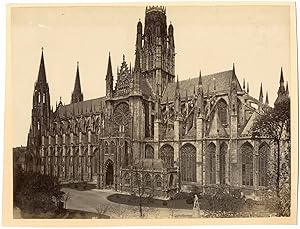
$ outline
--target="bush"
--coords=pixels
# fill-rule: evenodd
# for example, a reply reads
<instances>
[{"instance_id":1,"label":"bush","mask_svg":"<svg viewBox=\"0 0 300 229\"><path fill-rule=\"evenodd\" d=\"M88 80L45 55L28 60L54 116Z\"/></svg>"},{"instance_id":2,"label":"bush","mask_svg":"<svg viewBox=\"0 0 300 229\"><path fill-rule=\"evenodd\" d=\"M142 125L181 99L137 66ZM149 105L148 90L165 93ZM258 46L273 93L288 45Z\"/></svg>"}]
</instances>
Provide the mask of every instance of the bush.
<instances>
[{"instance_id":1,"label":"bush","mask_svg":"<svg viewBox=\"0 0 300 229\"><path fill-rule=\"evenodd\" d=\"M61 203L64 192L60 191L60 185L57 178L48 175L44 175L39 173L32 173L18 172L15 178L16 180L16 185L14 195L14 202L15 206L28 213L38 213L55 212L61 207Z\"/></svg>"},{"instance_id":2,"label":"bush","mask_svg":"<svg viewBox=\"0 0 300 229\"><path fill-rule=\"evenodd\" d=\"M213 212L238 212L241 210L245 203L245 198L241 191L241 190L228 187L227 186L223 187L219 186L221 187L215 187L207 189L202 195L201 197L202 201L199 201L200 206L200 210L201 209Z\"/></svg>"},{"instance_id":3,"label":"bush","mask_svg":"<svg viewBox=\"0 0 300 229\"><path fill-rule=\"evenodd\" d=\"M186 203L189 204L193 204L194 203L194 199L192 195L190 195L186 197Z\"/></svg>"},{"instance_id":4,"label":"bush","mask_svg":"<svg viewBox=\"0 0 300 229\"><path fill-rule=\"evenodd\" d=\"M183 192L179 192L177 193L173 196L174 201L175 200L179 200L186 199L190 196L192 195L189 193Z\"/></svg>"}]
</instances>

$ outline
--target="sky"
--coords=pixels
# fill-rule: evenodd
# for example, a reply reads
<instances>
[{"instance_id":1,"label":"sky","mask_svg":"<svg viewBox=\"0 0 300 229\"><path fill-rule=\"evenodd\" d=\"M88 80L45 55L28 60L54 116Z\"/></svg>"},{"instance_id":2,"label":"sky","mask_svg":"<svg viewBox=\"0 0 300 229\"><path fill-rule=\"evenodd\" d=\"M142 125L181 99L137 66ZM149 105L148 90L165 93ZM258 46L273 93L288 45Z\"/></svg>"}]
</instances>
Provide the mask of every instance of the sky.
<instances>
[{"instance_id":1,"label":"sky","mask_svg":"<svg viewBox=\"0 0 300 229\"><path fill-rule=\"evenodd\" d=\"M11 13L11 44L12 116L13 124L12 128L13 136L12 142L13 146L26 145L28 132L30 125L34 84L37 79L42 46L44 51L47 80L49 85L52 107L61 97L63 103L69 104L74 86L76 70L76 62L79 61L82 92L85 100L105 96L105 78L109 51L111 53L113 72L116 77L117 66L121 64L123 53L128 62L134 63L134 53L136 33L136 26L139 19L144 23L145 6L124 6L72 7L30 7L14 8ZM197 77L201 68L202 75L229 70L235 62L236 73L241 84L244 78L250 87L250 95L258 98L260 85L262 82L264 93L268 91L271 106L276 99L279 82L280 68L283 68L285 81L290 81L291 64L290 53L290 12L288 6L177 6L167 5L167 24L173 23L174 29L176 60L175 71L180 80Z\"/></svg>"}]
</instances>

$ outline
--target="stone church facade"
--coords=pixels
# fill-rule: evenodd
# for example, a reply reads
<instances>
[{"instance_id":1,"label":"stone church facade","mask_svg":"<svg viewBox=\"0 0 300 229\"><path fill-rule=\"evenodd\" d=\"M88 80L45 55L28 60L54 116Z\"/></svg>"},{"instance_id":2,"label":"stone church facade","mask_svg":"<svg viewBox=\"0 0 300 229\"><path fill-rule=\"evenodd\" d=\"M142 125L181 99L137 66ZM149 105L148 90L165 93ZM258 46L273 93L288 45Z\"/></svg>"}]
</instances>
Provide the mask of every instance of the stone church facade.
<instances>
[{"instance_id":1,"label":"stone church facade","mask_svg":"<svg viewBox=\"0 0 300 229\"><path fill-rule=\"evenodd\" d=\"M252 193L267 185L267 162L272 149L269 139L252 139L251 134L251 127L257 114L269 107L268 94L264 100L262 86L258 100L250 95L248 83L241 85L236 75L234 66L229 70L209 75L202 76L201 71L197 77L181 81L175 77L175 45L173 24L167 25L166 7L146 7L144 29L141 21L137 23L135 62L133 67L129 66L124 57L115 77L112 72L111 58L109 54L106 76L106 96L85 101L81 89L79 63L76 70L75 84L70 104L64 105L60 102L54 109L50 107L50 97L45 68L44 54L42 53L38 75L34 88L31 126L28 136L25 170L50 174L58 177L63 182L95 182L99 188L112 187L117 190L130 191L134 178L133 171L138 172L145 182L145 187L155 193L165 193L171 190L185 190L196 185L200 186L231 185ZM284 86L283 75L281 71L279 97L288 96L288 88Z\"/></svg>"}]
</instances>

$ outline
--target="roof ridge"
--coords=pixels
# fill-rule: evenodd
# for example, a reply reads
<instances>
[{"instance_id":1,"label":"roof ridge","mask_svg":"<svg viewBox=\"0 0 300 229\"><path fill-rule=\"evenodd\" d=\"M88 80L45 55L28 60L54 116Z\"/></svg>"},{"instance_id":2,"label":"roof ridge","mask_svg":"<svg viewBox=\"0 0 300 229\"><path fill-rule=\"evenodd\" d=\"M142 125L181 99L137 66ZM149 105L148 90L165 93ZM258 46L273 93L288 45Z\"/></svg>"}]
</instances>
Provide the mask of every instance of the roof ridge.
<instances>
[{"instance_id":1,"label":"roof ridge","mask_svg":"<svg viewBox=\"0 0 300 229\"><path fill-rule=\"evenodd\" d=\"M231 72L233 70L231 69L229 70L223 71L209 74L200 76L203 77L202 78L202 80L205 76L206 77L219 74L227 72ZM193 80L197 79L198 81L199 77L199 76L196 76L196 77L180 80L179 79L179 83L184 81ZM176 81L171 83L170 84L176 83Z\"/></svg>"}]
</instances>

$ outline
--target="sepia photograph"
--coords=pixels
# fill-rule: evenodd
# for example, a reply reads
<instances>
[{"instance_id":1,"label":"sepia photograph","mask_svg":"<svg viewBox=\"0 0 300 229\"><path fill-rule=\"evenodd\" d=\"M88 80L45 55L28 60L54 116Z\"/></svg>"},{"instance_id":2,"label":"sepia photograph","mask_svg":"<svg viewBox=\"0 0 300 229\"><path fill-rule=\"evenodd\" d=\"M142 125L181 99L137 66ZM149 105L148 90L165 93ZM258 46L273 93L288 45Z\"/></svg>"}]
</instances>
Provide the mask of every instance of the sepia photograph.
<instances>
[{"instance_id":1,"label":"sepia photograph","mask_svg":"<svg viewBox=\"0 0 300 229\"><path fill-rule=\"evenodd\" d=\"M208 3L191 2L153 3L37 5L7 5L7 68L6 85L4 175L4 221L9 225L33 225L37 223L51 225L108 225L153 225L250 224L295 224L297 208L298 132L298 112L296 52L296 26L295 3ZM80 219L90 219L84 224L80 224Z\"/></svg>"}]
</instances>

